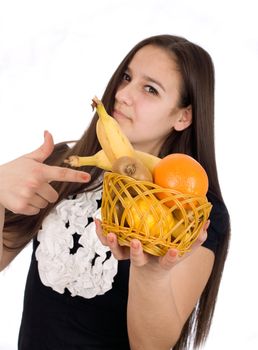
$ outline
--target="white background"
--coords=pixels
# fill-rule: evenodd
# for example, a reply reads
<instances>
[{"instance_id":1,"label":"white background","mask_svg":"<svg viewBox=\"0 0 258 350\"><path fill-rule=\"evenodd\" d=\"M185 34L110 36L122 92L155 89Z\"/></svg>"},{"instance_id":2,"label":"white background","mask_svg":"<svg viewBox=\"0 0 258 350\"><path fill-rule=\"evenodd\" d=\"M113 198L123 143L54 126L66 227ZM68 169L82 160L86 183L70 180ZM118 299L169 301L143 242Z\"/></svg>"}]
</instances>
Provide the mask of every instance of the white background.
<instances>
[{"instance_id":1,"label":"white background","mask_svg":"<svg viewBox=\"0 0 258 350\"><path fill-rule=\"evenodd\" d=\"M205 350L221 349L252 350L258 349L257 313L258 309L257 267L256 256L258 239L256 199L257 193L257 124L258 33L255 1L218 1L127 0L96 0L92 1L74 0L52 0L38 1L0 0L0 164L38 147L43 142L43 132L46 128L53 133L55 141L72 140L80 137L92 116L90 102L94 95L101 96L111 75L126 53L140 40L150 35L168 33L183 36L203 46L213 57L216 70L216 150L221 186L232 219L232 240L211 332ZM0 276L0 350L15 350L22 308L23 292L31 251L29 245Z\"/></svg>"}]
</instances>

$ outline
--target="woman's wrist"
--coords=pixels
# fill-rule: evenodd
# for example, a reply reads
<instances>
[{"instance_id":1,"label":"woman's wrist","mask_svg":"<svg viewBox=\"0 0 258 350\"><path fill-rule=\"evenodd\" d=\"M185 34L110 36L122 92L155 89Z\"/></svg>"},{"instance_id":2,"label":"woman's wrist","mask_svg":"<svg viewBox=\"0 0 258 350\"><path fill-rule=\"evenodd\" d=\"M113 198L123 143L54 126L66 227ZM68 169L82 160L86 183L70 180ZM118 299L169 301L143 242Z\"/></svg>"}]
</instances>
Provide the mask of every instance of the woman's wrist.
<instances>
[{"instance_id":1,"label":"woman's wrist","mask_svg":"<svg viewBox=\"0 0 258 350\"><path fill-rule=\"evenodd\" d=\"M170 285L171 281L171 275L168 271L163 269L159 267L157 262L157 266L148 266L138 267L131 264L130 269L130 279L133 281L143 285L145 289L148 285L150 287L160 285Z\"/></svg>"}]
</instances>

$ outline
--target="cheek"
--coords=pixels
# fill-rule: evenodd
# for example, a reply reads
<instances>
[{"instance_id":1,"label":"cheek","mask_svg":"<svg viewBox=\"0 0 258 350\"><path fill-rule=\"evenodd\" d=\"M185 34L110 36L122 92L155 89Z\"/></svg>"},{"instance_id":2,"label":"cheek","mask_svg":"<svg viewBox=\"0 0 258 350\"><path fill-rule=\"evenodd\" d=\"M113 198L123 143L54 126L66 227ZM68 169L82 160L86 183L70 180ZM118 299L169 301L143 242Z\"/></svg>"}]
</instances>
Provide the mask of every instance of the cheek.
<instances>
[{"instance_id":1,"label":"cheek","mask_svg":"<svg viewBox=\"0 0 258 350\"><path fill-rule=\"evenodd\" d=\"M156 115L150 115L150 116L146 118L140 122L135 124L135 130L137 130L136 135L137 133L137 137L142 137L143 139L154 140L166 137L171 131L172 127L171 123L169 122L168 118L159 118L158 119Z\"/></svg>"},{"instance_id":2,"label":"cheek","mask_svg":"<svg viewBox=\"0 0 258 350\"><path fill-rule=\"evenodd\" d=\"M148 129L166 130L171 129L172 125L172 118L169 114L168 110L164 108L159 108L155 107L146 109L142 109L141 112L139 119L136 121L140 124L142 124Z\"/></svg>"},{"instance_id":3,"label":"cheek","mask_svg":"<svg viewBox=\"0 0 258 350\"><path fill-rule=\"evenodd\" d=\"M162 115L159 108L155 105L154 106L147 104L149 105L145 105L143 104L139 106L136 111L136 119L137 123L146 125L154 125L158 123Z\"/></svg>"}]
</instances>

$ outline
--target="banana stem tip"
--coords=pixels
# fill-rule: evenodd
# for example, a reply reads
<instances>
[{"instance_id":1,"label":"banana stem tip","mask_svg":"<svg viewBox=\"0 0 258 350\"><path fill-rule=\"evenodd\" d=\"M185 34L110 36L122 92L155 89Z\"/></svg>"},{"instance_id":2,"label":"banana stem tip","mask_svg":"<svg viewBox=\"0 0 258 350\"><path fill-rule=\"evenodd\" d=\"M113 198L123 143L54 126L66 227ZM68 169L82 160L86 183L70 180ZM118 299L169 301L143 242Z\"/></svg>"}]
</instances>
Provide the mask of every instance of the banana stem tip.
<instances>
[{"instance_id":1,"label":"banana stem tip","mask_svg":"<svg viewBox=\"0 0 258 350\"><path fill-rule=\"evenodd\" d=\"M95 95L94 98L92 100L92 104L91 105L93 110L100 104L102 104L101 100L99 100Z\"/></svg>"}]
</instances>

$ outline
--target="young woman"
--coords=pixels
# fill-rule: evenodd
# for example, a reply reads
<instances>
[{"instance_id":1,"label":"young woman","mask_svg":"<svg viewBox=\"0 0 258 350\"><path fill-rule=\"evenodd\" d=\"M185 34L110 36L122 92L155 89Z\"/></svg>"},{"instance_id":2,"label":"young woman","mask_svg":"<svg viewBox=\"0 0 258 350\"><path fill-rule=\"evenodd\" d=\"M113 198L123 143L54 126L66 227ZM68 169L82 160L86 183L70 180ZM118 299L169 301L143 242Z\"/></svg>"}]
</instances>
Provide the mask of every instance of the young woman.
<instances>
[{"instance_id":1,"label":"young woman","mask_svg":"<svg viewBox=\"0 0 258 350\"><path fill-rule=\"evenodd\" d=\"M89 127L81 138L71 149L65 144L54 145L51 135L46 131L44 144L37 150L0 167L0 197L3 232L3 242L1 268L5 268L26 244L33 238L33 253L25 291L24 308L19 338L19 349L88 349L151 350L188 349L192 343L195 348L204 343L209 331L227 252L229 239L229 216L220 191L216 166L214 146L214 71L211 59L205 50L183 38L169 35L160 35L145 39L136 45L124 59L115 72L105 90L102 100L109 114L113 115L136 149L164 157L168 154L178 152L189 154L199 161L205 169L209 178L208 200L214 205L211 214L190 254L180 257L175 249L170 249L164 257L155 257L143 252L141 244L138 240L132 240L130 248L118 246L116 235L111 232L105 238L102 234L99 217L101 198L102 171L94 167L85 167L83 172L66 168L63 161L71 154L92 155L100 149L95 130L97 118L96 114Z\"/></svg>"}]
</instances>

